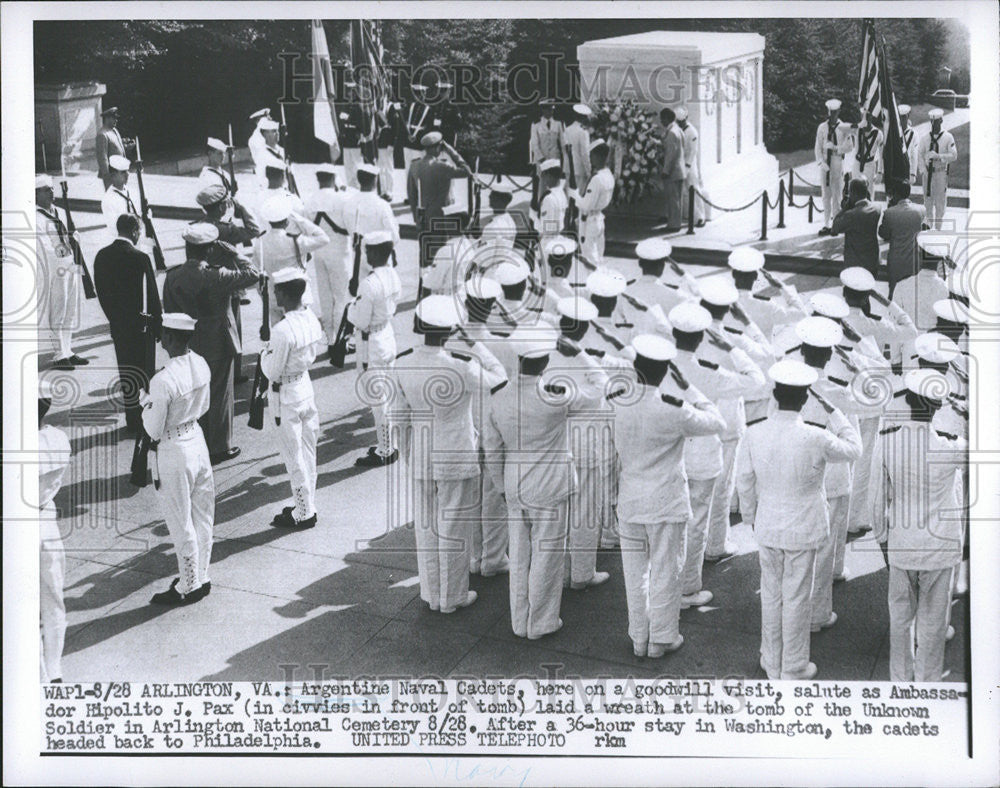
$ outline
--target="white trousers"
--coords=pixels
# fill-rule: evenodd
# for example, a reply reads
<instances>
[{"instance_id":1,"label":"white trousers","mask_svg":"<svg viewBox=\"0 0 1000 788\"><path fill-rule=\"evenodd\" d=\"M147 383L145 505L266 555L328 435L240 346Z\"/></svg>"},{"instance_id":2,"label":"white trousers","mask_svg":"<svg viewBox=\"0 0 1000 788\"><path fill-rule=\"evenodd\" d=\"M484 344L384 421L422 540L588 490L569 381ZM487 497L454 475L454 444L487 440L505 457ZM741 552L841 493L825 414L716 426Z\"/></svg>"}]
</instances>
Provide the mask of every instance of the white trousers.
<instances>
[{"instance_id":1,"label":"white trousers","mask_svg":"<svg viewBox=\"0 0 1000 788\"><path fill-rule=\"evenodd\" d=\"M38 322L40 346L45 335L54 350L54 360L58 361L72 356L72 333L79 325L80 305L81 274L72 256L51 259L46 275L45 286L39 290L39 315Z\"/></svg>"},{"instance_id":2,"label":"white trousers","mask_svg":"<svg viewBox=\"0 0 1000 788\"><path fill-rule=\"evenodd\" d=\"M681 579L685 558L686 535L684 522L665 522L654 524L642 524L619 521L619 530L629 624L629 635L637 649L641 649L651 643L666 645L679 640L679 621L681 597Z\"/></svg>"},{"instance_id":3,"label":"white trousers","mask_svg":"<svg viewBox=\"0 0 1000 788\"><path fill-rule=\"evenodd\" d=\"M178 593L188 594L209 580L208 570L211 559L215 506L214 480L207 447L200 426L192 431L180 439L160 441L155 460L160 480L159 493L167 526L177 554L179 574Z\"/></svg>"},{"instance_id":4,"label":"white trousers","mask_svg":"<svg viewBox=\"0 0 1000 788\"><path fill-rule=\"evenodd\" d=\"M688 520L686 528L686 555L682 578L682 595L694 594L702 590L703 585L702 574L710 521L713 511L715 495L720 477L705 480L689 479L689 494L692 511L692 517Z\"/></svg>"},{"instance_id":5,"label":"white trousers","mask_svg":"<svg viewBox=\"0 0 1000 788\"><path fill-rule=\"evenodd\" d=\"M524 509L511 505L508 500L508 513L510 548L510 569L509 586L512 627L514 634L520 637L539 637L557 629L561 602L568 506L567 500L550 509Z\"/></svg>"},{"instance_id":6,"label":"white trousers","mask_svg":"<svg viewBox=\"0 0 1000 788\"><path fill-rule=\"evenodd\" d=\"M947 206L947 184L948 176L945 171L933 172L930 185L930 193L925 198L926 222L935 229L940 229Z\"/></svg>"},{"instance_id":7,"label":"white trousers","mask_svg":"<svg viewBox=\"0 0 1000 788\"><path fill-rule=\"evenodd\" d=\"M54 510L42 512L40 520L39 568L40 572L40 629L41 635L40 664L41 682L62 678L61 661L64 647L66 627L66 615L63 595L65 572L65 553Z\"/></svg>"},{"instance_id":8,"label":"white trousers","mask_svg":"<svg viewBox=\"0 0 1000 788\"><path fill-rule=\"evenodd\" d=\"M879 417L859 419L859 430L862 443L862 456L853 464L851 499L850 503L849 530L855 532L871 525L870 518L869 502L871 479L871 465L875 442L877 440L880 421Z\"/></svg>"},{"instance_id":9,"label":"white trousers","mask_svg":"<svg viewBox=\"0 0 1000 788\"><path fill-rule=\"evenodd\" d=\"M708 533L705 554L709 556L719 556L725 552L730 530L729 511L735 487L736 473L736 460L740 439L722 441L722 470L714 489L710 516L708 526Z\"/></svg>"},{"instance_id":10,"label":"white trousers","mask_svg":"<svg viewBox=\"0 0 1000 788\"><path fill-rule=\"evenodd\" d=\"M420 596L434 610L453 608L467 599L469 584L469 558L471 525L476 516L478 477L454 480L414 479L415 502L414 517Z\"/></svg>"},{"instance_id":11,"label":"white trousers","mask_svg":"<svg viewBox=\"0 0 1000 788\"><path fill-rule=\"evenodd\" d=\"M850 498L849 494L827 499L827 504L830 523L830 532L821 547L816 550L812 591L812 601L811 624L814 626L828 622L833 610L832 593L834 577L843 571L843 559L846 543ZM837 569L838 552L840 557L840 570Z\"/></svg>"},{"instance_id":12,"label":"white trousers","mask_svg":"<svg viewBox=\"0 0 1000 788\"><path fill-rule=\"evenodd\" d=\"M480 497L480 517L472 523L470 565L473 571L487 573L495 572L505 558L508 546L507 508L502 496L502 491L495 486L487 468L481 467L479 491Z\"/></svg>"},{"instance_id":13,"label":"white trousers","mask_svg":"<svg viewBox=\"0 0 1000 788\"><path fill-rule=\"evenodd\" d=\"M682 215L685 221L688 217L689 195L689 188L693 185L698 193L705 194L699 171L696 165L687 165L682 202ZM694 201L694 214L695 222L706 221L711 218L711 207L696 193Z\"/></svg>"},{"instance_id":14,"label":"white trousers","mask_svg":"<svg viewBox=\"0 0 1000 788\"><path fill-rule=\"evenodd\" d=\"M318 297L320 304L320 320L328 346L334 343L344 309L350 298L348 289L353 261L350 255L350 247L345 237L331 232L333 239L329 245L313 252Z\"/></svg>"},{"instance_id":15,"label":"white trousers","mask_svg":"<svg viewBox=\"0 0 1000 788\"><path fill-rule=\"evenodd\" d=\"M832 226L833 217L839 212L843 194L843 158L833 154L829 171L829 185L827 185L827 173L820 172L823 208L824 212L824 225L828 227Z\"/></svg>"},{"instance_id":16,"label":"white trousers","mask_svg":"<svg viewBox=\"0 0 1000 788\"><path fill-rule=\"evenodd\" d=\"M888 599L890 618L890 681L938 682L942 680L948 611L950 604L950 588L953 569L927 570L903 570L890 565Z\"/></svg>"},{"instance_id":17,"label":"white trousers","mask_svg":"<svg viewBox=\"0 0 1000 788\"><path fill-rule=\"evenodd\" d=\"M574 583L583 583L589 581L596 573L596 553L600 538L602 520L604 489L603 469L599 464L591 467L576 467L578 484L569 501L569 515L564 578Z\"/></svg>"},{"instance_id":18,"label":"white trousers","mask_svg":"<svg viewBox=\"0 0 1000 788\"><path fill-rule=\"evenodd\" d=\"M759 557L761 572L761 653L762 663L769 679L791 679L806 668L809 662L810 638L811 591L816 550L791 551L759 546Z\"/></svg>"},{"instance_id":19,"label":"white trousers","mask_svg":"<svg viewBox=\"0 0 1000 788\"><path fill-rule=\"evenodd\" d=\"M581 246L581 252L586 259L596 265L602 263L605 250L605 218L603 213L589 214L582 227L583 239Z\"/></svg>"},{"instance_id":20,"label":"white trousers","mask_svg":"<svg viewBox=\"0 0 1000 788\"><path fill-rule=\"evenodd\" d=\"M346 184L351 188L358 189L357 173L359 165L363 163L363 157L360 148L343 148L343 156L344 172Z\"/></svg>"},{"instance_id":21,"label":"white trousers","mask_svg":"<svg viewBox=\"0 0 1000 788\"><path fill-rule=\"evenodd\" d=\"M280 416L280 423L274 426L280 455L289 475L295 508L292 514L296 520L305 520L316 514L315 499L317 481L316 458L316 448L319 429L318 412L313 397L294 403L280 401L280 392L269 396L279 399L280 404L270 409L275 417Z\"/></svg>"},{"instance_id":22,"label":"white trousers","mask_svg":"<svg viewBox=\"0 0 1000 788\"><path fill-rule=\"evenodd\" d=\"M410 166L413 161L420 158L424 155L422 150L418 149L412 149L408 147L403 148L405 170L408 172Z\"/></svg>"},{"instance_id":23,"label":"white trousers","mask_svg":"<svg viewBox=\"0 0 1000 788\"><path fill-rule=\"evenodd\" d=\"M382 195L388 195L390 199L394 198L394 152L392 147L378 149L377 162L379 170L379 175L378 192Z\"/></svg>"},{"instance_id":24,"label":"white trousers","mask_svg":"<svg viewBox=\"0 0 1000 788\"><path fill-rule=\"evenodd\" d=\"M371 406L376 433L376 451L382 457L388 456L392 451L389 420L391 389L387 379L396 355L396 343L393 329L390 323L380 331L369 334L368 340L363 340L358 343L358 360L359 370L358 389L365 404Z\"/></svg>"}]
</instances>

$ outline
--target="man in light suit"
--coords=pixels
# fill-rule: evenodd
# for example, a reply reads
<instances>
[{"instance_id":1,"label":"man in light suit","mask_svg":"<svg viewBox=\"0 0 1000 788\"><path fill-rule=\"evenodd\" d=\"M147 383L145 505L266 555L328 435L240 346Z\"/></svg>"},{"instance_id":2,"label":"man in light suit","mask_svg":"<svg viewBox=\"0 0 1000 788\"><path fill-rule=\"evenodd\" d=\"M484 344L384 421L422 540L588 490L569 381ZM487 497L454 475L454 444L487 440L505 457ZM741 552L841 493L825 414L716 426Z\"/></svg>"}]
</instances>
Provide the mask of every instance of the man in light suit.
<instances>
[{"instance_id":1,"label":"man in light suit","mask_svg":"<svg viewBox=\"0 0 1000 788\"><path fill-rule=\"evenodd\" d=\"M682 224L682 204L683 188L686 176L686 168L684 150L685 141L683 132L675 122L676 116L672 109L664 108L660 113L660 119L665 130L663 140L663 150L664 154L662 172L666 197L666 211L667 233L680 231Z\"/></svg>"},{"instance_id":2,"label":"man in light suit","mask_svg":"<svg viewBox=\"0 0 1000 788\"><path fill-rule=\"evenodd\" d=\"M125 143L117 128L118 116L118 107L110 107L102 112L102 126L97 133L95 150L98 167L98 174L107 190L111 184L111 170L109 166L109 158L116 155L124 157L126 153Z\"/></svg>"}]
</instances>

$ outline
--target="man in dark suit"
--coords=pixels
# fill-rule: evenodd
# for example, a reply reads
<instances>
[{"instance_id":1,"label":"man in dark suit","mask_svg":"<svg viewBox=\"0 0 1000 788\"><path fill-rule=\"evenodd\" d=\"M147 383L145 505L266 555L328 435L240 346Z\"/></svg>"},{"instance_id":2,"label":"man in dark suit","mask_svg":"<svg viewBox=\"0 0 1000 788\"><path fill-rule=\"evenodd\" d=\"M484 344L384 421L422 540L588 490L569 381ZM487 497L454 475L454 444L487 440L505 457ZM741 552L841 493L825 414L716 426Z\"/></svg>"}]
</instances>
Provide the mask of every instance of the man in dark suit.
<instances>
[{"instance_id":1,"label":"man in dark suit","mask_svg":"<svg viewBox=\"0 0 1000 788\"><path fill-rule=\"evenodd\" d=\"M148 255L136 246L141 235L140 219L132 214L122 214L117 221L118 239L97 252L94 263L94 282L99 302L108 320L118 365L126 417L126 431L135 433L141 422L140 390L147 388L155 367L155 344L160 336L161 305L152 264ZM147 331L144 314L149 315Z\"/></svg>"},{"instance_id":2,"label":"man in dark suit","mask_svg":"<svg viewBox=\"0 0 1000 788\"><path fill-rule=\"evenodd\" d=\"M890 203L884 214L883 220L878 232L880 236L890 242L886 261L888 269L889 283L889 298L892 298L897 283L916 274L920 266L916 238L925 225L925 212L923 207L910 201L910 183L887 183L886 187L890 190Z\"/></svg>"},{"instance_id":3,"label":"man in dark suit","mask_svg":"<svg viewBox=\"0 0 1000 788\"><path fill-rule=\"evenodd\" d=\"M870 201L869 186L866 177L862 176L851 180L848 189L848 206L834 218L831 230L832 236L844 232L844 267L862 267L877 277L879 254L878 226L881 214L881 209Z\"/></svg>"}]
</instances>

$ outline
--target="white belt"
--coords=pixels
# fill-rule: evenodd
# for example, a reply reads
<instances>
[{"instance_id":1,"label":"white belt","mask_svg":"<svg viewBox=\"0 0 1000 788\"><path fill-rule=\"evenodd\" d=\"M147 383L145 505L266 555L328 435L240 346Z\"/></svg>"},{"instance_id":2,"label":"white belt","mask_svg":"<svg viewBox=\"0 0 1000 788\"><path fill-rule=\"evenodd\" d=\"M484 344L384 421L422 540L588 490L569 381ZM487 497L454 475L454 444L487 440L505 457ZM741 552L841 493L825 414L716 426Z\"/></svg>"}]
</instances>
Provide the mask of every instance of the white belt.
<instances>
[{"instance_id":1,"label":"white belt","mask_svg":"<svg viewBox=\"0 0 1000 788\"><path fill-rule=\"evenodd\" d=\"M279 377L279 382L283 385L288 384L292 384L298 382L306 375L305 370L295 375L288 375Z\"/></svg>"},{"instance_id":2,"label":"white belt","mask_svg":"<svg viewBox=\"0 0 1000 788\"><path fill-rule=\"evenodd\" d=\"M166 428L162 434L160 440L174 440L184 436L192 432L195 428L197 424L197 420L191 420L172 427Z\"/></svg>"},{"instance_id":3,"label":"white belt","mask_svg":"<svg viewBox=\"0 0 1000 788\"><path fill-rule=\"evenodd\" d=\"M388 326L390 322L386 321L381 323L372 325L365 331L361 332L363 340L367 341L370 335L379 332Z\"/></svg>"}]
</instances>

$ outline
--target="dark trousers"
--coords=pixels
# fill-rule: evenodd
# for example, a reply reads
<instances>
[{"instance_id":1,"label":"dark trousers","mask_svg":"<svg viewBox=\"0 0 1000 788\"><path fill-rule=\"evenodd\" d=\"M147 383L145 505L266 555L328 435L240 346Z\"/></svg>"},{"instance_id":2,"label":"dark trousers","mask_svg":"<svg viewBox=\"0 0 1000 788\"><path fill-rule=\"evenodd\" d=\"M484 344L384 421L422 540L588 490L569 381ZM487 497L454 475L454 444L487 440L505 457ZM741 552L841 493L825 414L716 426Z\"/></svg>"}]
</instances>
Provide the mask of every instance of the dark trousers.
<instances>
[{"instance_id":1,"label":"dark trousers","mask_svg":"<svg viewBox=\"0 0 1000 788\"><path fill-rule=\"evenodd\" d=\"M148 389L149 381L153 374L155 363L155 352L147 352L147 344L155 341L152 334L143 333L141 327L132 324L124 325L116 325L111 326L111 336L113 341L118 367L127 427L136 429L141 423L141 407L139 403L140 392Z\"/></svg>"},{"instance_id":2,"label":"dark trousers","mask_svg":"<svg viewBox=\"0 0 1000 788\"><path fill-rule=\"evenodd\" d=\"M210 401L209 410L199 420L210 454L217 454L228 451L231 445L234 404L233 379L235 355L223 358L206 359L210 372Z\"/></svg>"}]
</instances>

